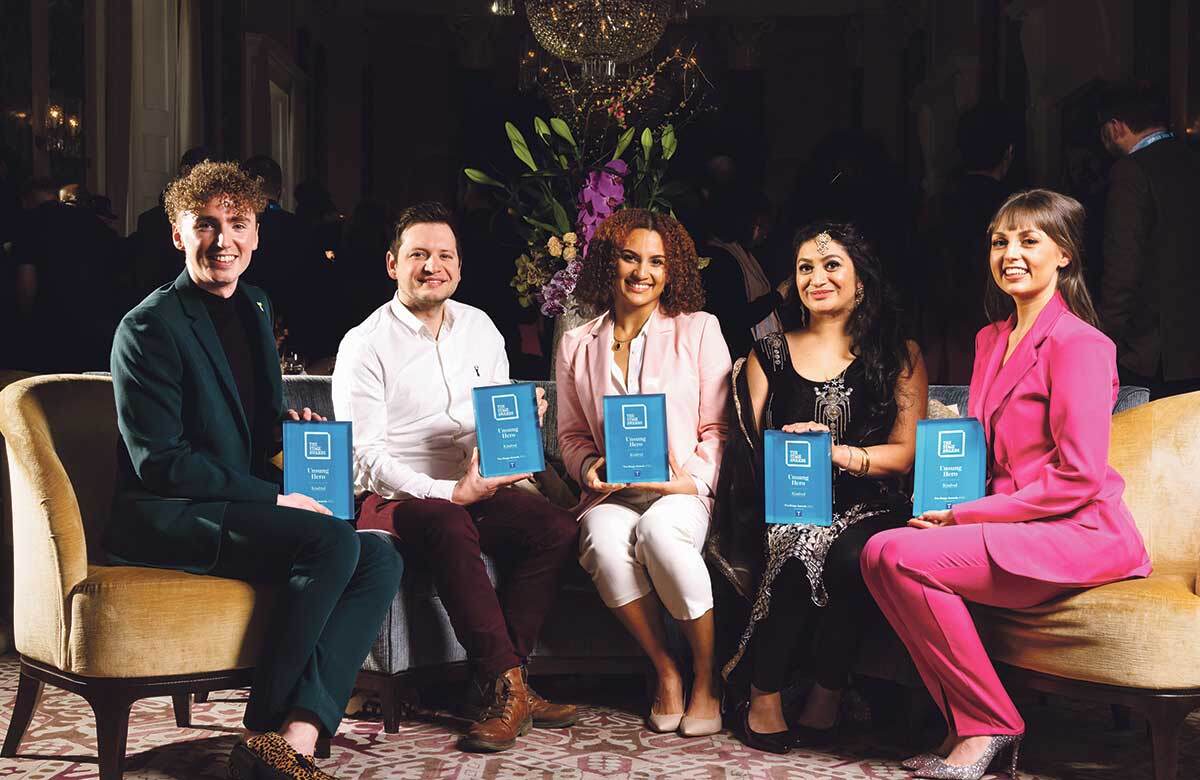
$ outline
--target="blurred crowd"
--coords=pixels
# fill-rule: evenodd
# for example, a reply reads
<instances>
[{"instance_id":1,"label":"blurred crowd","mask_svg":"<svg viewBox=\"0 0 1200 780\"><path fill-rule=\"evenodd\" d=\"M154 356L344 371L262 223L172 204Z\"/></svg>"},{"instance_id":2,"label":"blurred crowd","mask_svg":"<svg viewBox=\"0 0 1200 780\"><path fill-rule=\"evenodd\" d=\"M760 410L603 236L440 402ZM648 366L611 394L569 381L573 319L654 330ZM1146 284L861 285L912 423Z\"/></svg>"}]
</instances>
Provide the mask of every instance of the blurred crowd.
<instances>
[{"instance_id":1,"label":"blurred crowd","mask_svg":"<svg viewBox=\"0 0 1200 780\"><path fill-rule=\"evenodd\" d=\"M988 220L1009 194L1029 186L1022 164L1025 127L1020 113L1000 105L979 105L961 115L957 135L959 166L951 181L934 197L903 173L878 139L861 130L839 130L822 140L796 174L789 194L773 204L733 152L714 153L692 170L671 170L690 187L675 209L709 263L704 275L709 310L721 317L732 353L745 355L758 328L770 327L793 274L792 237L800 226L820 218L859 224L877 250L925 355L932 383L963 384L971 374L974 334L987 321L982 301L991 276L987 266ZM1189 343L1190 309L1200 290L1196 267L1200 244L1200 164L1194 147L1167 132L1166 104L1146 87L1112 85L1098 105L1090 140L1112 157L1089 163L1098 172L1077 186L1058 185L1088 206L1087 279L1110 336L1117 342L1124 380L1175 393L1200 386L1200 350ZM0 366L37 371L106 370L113 331L121 316L153 289L173 281L184 266L162 203L137 216L135 231L122 237L112 202L78 183L39 178L15 183L6 156L0 153L0 325L6 334ZM393 294L384 263L395 205L364 199L347 218L319 180L304 180L293 191L294 212L283 209L281 167L267 156L244 160L243 169L260 178L270 201L260 220L260 240L245 278L268 291L278 311L277 338L287 370L328 371L342 334ZM464 182L458 202L464 270L458 299L485 309L505 335L514 376L537 378L548 376L552 323L519 304L509 285L521 242L484 188ZM201 148L188 150L179 161L180 171L213 155Z\"/></svg>"}]
</instances>

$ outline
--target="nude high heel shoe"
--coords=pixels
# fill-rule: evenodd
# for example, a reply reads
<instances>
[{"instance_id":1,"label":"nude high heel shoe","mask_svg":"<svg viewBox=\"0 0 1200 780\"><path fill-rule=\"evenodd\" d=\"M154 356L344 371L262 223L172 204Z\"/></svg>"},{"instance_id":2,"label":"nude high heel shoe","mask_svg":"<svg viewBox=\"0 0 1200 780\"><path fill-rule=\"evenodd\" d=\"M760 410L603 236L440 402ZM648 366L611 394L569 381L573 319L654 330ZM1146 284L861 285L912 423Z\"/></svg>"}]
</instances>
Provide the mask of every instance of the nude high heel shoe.
<instances>
[{"instance_id":1,"label":"nude high heel shoe","mask_svg":"<svg viewBox=\"0 0 1200 780\"><path fill-rule=\"evenodd\" d=\"M650 712L647 717L646 722L648 728L652 731L658 733L671 733L677 731L680 727L681 722L683 718L683 713L661 714Z\"/></svg>"}]
</instances>

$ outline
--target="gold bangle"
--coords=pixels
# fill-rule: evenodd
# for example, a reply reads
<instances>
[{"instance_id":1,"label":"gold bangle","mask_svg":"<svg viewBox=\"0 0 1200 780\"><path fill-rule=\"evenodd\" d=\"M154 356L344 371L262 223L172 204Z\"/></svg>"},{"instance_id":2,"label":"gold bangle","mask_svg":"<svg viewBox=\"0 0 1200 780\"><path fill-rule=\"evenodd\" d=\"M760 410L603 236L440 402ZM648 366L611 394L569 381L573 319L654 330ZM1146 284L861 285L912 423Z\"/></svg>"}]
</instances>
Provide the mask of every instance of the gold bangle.
<instances>
[{"instance_id":1,"label":"gold bangle","mask_svg":"<svg viewBox=\"0 0 1200 780\"><path fill-rule=\"evenodd\" d=\"M859 477L865 477L869 473L870 467L870 456L866 449L862 447L854 447L861 453L862 461L862 467L853 473L854 476Z\"/></svg>"}]
</instances>

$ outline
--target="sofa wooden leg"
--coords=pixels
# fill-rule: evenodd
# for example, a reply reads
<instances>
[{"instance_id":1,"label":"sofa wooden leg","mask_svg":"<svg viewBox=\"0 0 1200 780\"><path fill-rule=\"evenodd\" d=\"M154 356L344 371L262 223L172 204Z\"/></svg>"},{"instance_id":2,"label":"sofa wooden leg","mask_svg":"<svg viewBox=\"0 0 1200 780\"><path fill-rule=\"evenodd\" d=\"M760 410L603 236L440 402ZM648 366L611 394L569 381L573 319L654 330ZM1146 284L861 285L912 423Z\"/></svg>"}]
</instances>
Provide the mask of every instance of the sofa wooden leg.
<instances>
[{"instance_id":1,"label":"sofa wooden leg","mask_svg":"<svg viewBox=\"0 0 1200 780\"><path fill-rule=\"evenodd\" d=\"M22 670L19 677L17 695L13 709L9 727L3 746L0 750L0 756L10 758L16 755L21 741L36 710L44 686L42 682L30 676Z\"/></svg>"},{"instance_id":2,"label":"sofa wooden leg","mask_svg":"<svg viewBox=\"0 0 1200 780\"><path fill-rule=\"evenodd\" d=\"M319 736L316 743L314 751L314 758L323 759L329 758L331 754L331 738L326 736Z\"/></svg>"},{"instance_id":3,"label":"sofa wooden leg","mask_svg":"<svg viewBox=\"0 0 1200 780\"><path fill-rule=\"evenodd\" d=\"M384 724L384 733L395 734L399 732L399 725L401 705L401 694L402 686L398 681L393 679L386 682L378 692L380 697L380 703Z\"/></svg>"},{"instance_id":4,"label":"sofa wooden leg","mask_svg":"<svg viewBox=\"0 0 1200 780\"><path fill-rule=\"evenodd\" d=\"M133 701L125 698L101 698L97 697L90 700L96 719L98 749L100 770L99 774L100 780L121 780L123 773L128 731L129 716Z\"/></svg>"},{"instance_id":5,"label":"sofa wooden leg","mask_svg":"<svg viewBox=\"0 0 1200 780\"><path fill-rule=\"evenodd\" d=\"M198 692L193 694L195 704L196 703L207 703L210 692L206 691Z\"/></svg>"},{"instance_id":6,"label":"sofa wooden leg","mask_svg":"<svg viewBox=\"0 0 1200 780\"><path fill-rule=\"evenodd\" d=\"M176 694L172 696L175 719L178 728L191 728L190 694Z\"/></svg>"},{"instance_id":7,"label":"sofa wooden leg","mask_svg":"<svg viewBox=\"0 0 1200 780\"><path fill-rule=\"evenodd\" d=\"M1187 715L1194 709L1200 706L1200 697L1153 697L1145 705L1144 710L1148 719L1151 733L1155 774L1155 780L1177 780L1179 756L1179 741L1182 728Z\"/></svg>"},{"instance_id":8,"label":"sofa wooden leg","mask_svg":"<svg viewBox=\"0 0 1200 780\"><path fill-rule=\"evenodd\" d=\"M1110 707L1112 716L1114 730L1119 731L1128 731L1132 728L1131 711L1129 707L1113 703Z\"/></svg>"}]
</instances>

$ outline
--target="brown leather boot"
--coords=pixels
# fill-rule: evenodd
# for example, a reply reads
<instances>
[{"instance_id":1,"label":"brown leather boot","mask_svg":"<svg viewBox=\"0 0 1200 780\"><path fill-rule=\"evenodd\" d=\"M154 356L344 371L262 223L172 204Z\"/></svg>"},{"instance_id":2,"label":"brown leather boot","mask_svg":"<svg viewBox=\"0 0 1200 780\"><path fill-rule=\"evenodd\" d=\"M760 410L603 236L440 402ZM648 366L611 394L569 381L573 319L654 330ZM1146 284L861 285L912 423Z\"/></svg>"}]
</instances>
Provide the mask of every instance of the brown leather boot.
<instances>
[{"instance_id":1,"label":"brown leather boot","mask_svg":"<svg viewBox=\"0 0 1200 780\"><path fill-rule=\"evenodd\" d=\"M522 666L522 675L525 681L528 693L533 726L537 728L567 728L576 724L578 715L576 706L569 704L557 704L549 701L540 696L528 683L528 672L527 667Z\"/></svg>"},{"instance_id":2,"label":"brown leather boot","mask_svg":"<svg viewBox=\"0 0 1200 780\"><path fill-rule=\"evenodd\" d=\"M471 726L467 733L458 743L461 750L476 752L498 752L514 747L518 736L524 736L532 728L529 695L520 667L513 667L497 678L492 685L492 699L481 720Z\"/></svg>"}]
</instances>

